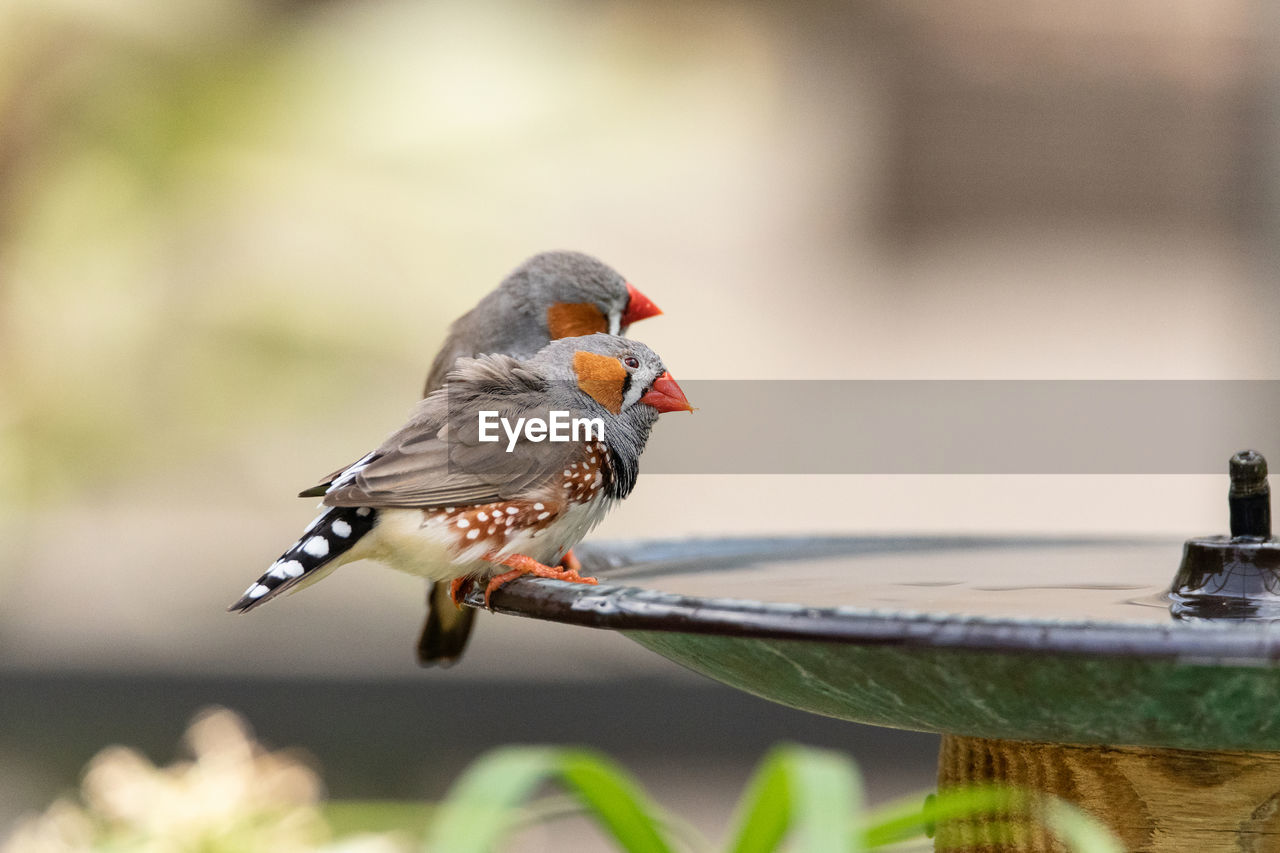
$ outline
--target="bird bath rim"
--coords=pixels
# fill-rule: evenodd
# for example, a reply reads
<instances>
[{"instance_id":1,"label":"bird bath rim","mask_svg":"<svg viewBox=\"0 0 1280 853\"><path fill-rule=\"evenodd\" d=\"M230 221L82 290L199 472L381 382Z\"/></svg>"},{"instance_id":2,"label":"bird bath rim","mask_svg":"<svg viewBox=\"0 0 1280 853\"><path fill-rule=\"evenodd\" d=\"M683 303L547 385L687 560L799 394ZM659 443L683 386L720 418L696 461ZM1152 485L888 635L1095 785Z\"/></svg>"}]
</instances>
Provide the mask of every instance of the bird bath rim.
<instances>
[{"instance_id":1,"label":"bird bath rim","mask_svg":"<svg viewBox=\"0 0 1280 853\"><path fill-rule=\"evenodd\" d=\"M1176 556L1176 542L1153 538L924 536L910 537L840 536L739 538L613 542L582 546L576 551L587 573L600 575L600 586L591 586L537 578L521 578L494 592L491 601L493 611L603 629L710 634L748 638L814 640L830 643L1043 654L1155 658L1224 666L1274 666L1280 659L1280 626L1265 620L1126 622L1105 619L1013 618L853 606L829 607L671 593L627 584L626 580L654 578L683 571L704 572L740 568L753 562L946 551L966 552L1015 548L1057 549L1074 546L1115 548L1165 546ZM464 599L472 606L483 606L482 594L474 589ZM1169 606L1148 593L1148 607Z\"/></svg>"}]
</instances>

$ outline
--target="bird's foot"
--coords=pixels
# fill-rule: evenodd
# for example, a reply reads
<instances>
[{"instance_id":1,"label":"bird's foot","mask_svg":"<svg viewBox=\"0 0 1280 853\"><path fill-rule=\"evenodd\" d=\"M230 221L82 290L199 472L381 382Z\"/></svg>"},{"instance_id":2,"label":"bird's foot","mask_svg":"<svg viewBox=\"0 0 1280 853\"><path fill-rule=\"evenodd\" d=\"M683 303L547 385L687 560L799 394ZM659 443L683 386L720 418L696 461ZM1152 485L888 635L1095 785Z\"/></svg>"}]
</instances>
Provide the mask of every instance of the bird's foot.
<instances>
[{"instance_id":1,"label":"bird's foot","mask_svg":"<svg viewBox=\"0 0 1280 853\"><path fill-rule=\"evenodd\" d=\"M581 562L574 554L571 548L560 559L559 564L565 571L579 577L582 566Z\"/></svg>"},{"instance_id":2,"label":"bird's foot","mask_svg":"<svg viewBox=\"0 0 1280 853\"><path fill-rule=\"evenodd\" d=\"M527 556L517 554L493 561L512 570L494 577L489 582L485 591L485 606L489 607L489 599L492 592L510 581L527 574L531 574L541 577L591 585L595 585L599 582L594 578L580 575L577 567L566 570L557 569L543 564Z\"/></svg>"},{"instance_id":3,"label":"bird's foot","mask_svg":"<svg viewBox=\"0 0 1280 853\"><path fill-rule=\"evenodd\" d=\"M463 576L452 580L450 586L450 597L457 608L461 611L462 605L461 599L469 590L472 579L468 576Z\"/></svg>"}]
</instances>

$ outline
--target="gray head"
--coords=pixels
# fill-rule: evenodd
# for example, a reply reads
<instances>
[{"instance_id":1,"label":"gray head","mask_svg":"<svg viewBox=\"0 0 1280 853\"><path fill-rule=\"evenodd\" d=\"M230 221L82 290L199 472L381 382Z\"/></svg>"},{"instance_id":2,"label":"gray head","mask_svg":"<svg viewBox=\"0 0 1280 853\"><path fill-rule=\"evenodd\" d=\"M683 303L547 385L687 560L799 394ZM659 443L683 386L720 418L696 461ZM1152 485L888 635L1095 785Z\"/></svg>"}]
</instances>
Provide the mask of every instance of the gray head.
<instances>
[{"instance_id":1,"label":"gray head","mask_svg":"<svg viewBox=\"0 0 1280 853\"><path fill-rule=\"evenodd\" d=\"M587 396L594 404L617 416L641 406L657 413L680 410L692 410L657 354L644 344L635 340L607 334L594 334L552 341L528 361L528 365L553 382Z\"/></svg>"},{"instance_id":2,"label":"gray head","mask_svg":"<svg viewBox=\"0 0 1280 853\"><path fill-rule=\"evenodd\" d=\"M638 341L605 333L552 341L526 364L550 381L554 405L601 417L605 428L605 442L613 456L620 498L634 486L639 456L645 445L650 429L662 412L694 410L657 354Z\"/></svg>"},{"instance_id":3,"label":"gray head","mask_svg":"<svg viewBox=\"0 0 1280 853\"><path fill-rule=\"evenodd\" d=\"M617 271L593 257L576 251L553 251L539 254L528 259L504 279L499 288L521 312L546 322L547 340L602 332L621 334L630 323L661 313L651 301L628 283Z\"/></svg>"},{"instance_id":4,"label":"gray head","mask_svg":"<svg viewBox=\"0 0 1280 853\"><path fill-rule=\"evenodd\" d=\"M496 352L526 359L534 355L549 341L601 332L624 334L630 324L662 312L615 270L589 255L570 251L556 251L537 254L521 264L471 310L455 321L431 368L424 395L438 388L457 359Z\"/></svg>"}]
</instances>

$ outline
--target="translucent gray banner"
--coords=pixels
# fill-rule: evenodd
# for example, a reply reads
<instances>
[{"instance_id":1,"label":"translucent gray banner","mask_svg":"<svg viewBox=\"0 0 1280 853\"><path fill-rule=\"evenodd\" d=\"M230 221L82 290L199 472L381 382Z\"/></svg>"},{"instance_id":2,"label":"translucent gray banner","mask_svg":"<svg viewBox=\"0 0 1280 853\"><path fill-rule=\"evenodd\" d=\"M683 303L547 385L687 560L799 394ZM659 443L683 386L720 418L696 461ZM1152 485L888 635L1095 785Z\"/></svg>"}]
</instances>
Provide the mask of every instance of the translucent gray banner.
<instances>
[{"instance_id":1,"label":"translucent gray banner","mask_svg":"<svg viewBox=\"0 0 1280 853\"><path fill-rule=\"evenodd\" d=\"M1228 458L1239 449L1253 448L1280 460L1280 381L1038 381L688 381L680 382L698 412L665 414L655 426L640 468L645 473L724 474L1225 474Z\"/></svg>"}]
</instances>

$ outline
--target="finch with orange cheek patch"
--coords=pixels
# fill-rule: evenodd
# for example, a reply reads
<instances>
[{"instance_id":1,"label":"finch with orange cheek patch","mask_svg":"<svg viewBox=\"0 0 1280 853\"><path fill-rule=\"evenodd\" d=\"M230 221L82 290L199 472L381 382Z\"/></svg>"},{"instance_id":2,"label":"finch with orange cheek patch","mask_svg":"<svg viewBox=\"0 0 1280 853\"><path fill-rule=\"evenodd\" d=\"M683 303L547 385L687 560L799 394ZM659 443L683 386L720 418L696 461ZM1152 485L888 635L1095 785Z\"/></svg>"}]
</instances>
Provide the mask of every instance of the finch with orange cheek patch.
<instances>
[{"instance_id":1,"label":"finch with orange cheek patch","mask_svg":"<svg viewBox=\"0 0 1280 853\"><path fill-rule=\"evenodd\" d=\"M552 340L601 332L624 335L631 324L663 313L655 304L614 269L591 256L579 252L556 251L537 254L521 264L471 310L454 322L431 367L423 396L441 388L458 358L503 353L520 359L531 357ZM422 666L450 666L461 657L474 625L475 610L455 606L449 587L429 581L427 597L428 613L416 647L417 659ZM322 496L340 472L335 472L302 496ZM578 562L569 551L562 560L566 568L576 568Z\"/></svg>"},{"instance_id":2,"label":"finch with orange cheek patch","mask_svg":"<svg viewBox=\"0 0 1280 853\"><path fill-rule=\"evenodd\" d=\"M322 498L326 508L287 551L228 609L245 612L285 592L313 583L344 563L367 558L439 583L467 579L486 582L486 600L498 586L524 573L585 584L596 581L555 565L634 487L648 434L662 412L693 410L658 356L642 343L611 335L597 334L552 342L524 362L501 354L461 360L447 376L446 386L419 403L408 423L331 481ZM514 445L485 438L481 413L489 420L552 419L552 411L601 426L568 440L516 441Z\"/></svg>"},{"instance_id":3,"label":"finch with orange cheek patch","mask_svg":"<svg viewBox=\"0 0 1280 853\"><path fill-rule=\"evenodd\" d=\"M559 251L538 254L525 261L470 311L451 324L450 333L432 365L424 392L424 397L441 386L458 357L474 357L484 354L502 353L519 358L530 358L552 340L598 333L625 335L631 324L663 313L653 302L610 267L588 255L579 252Z\"/></svg>"}]
</instances>

